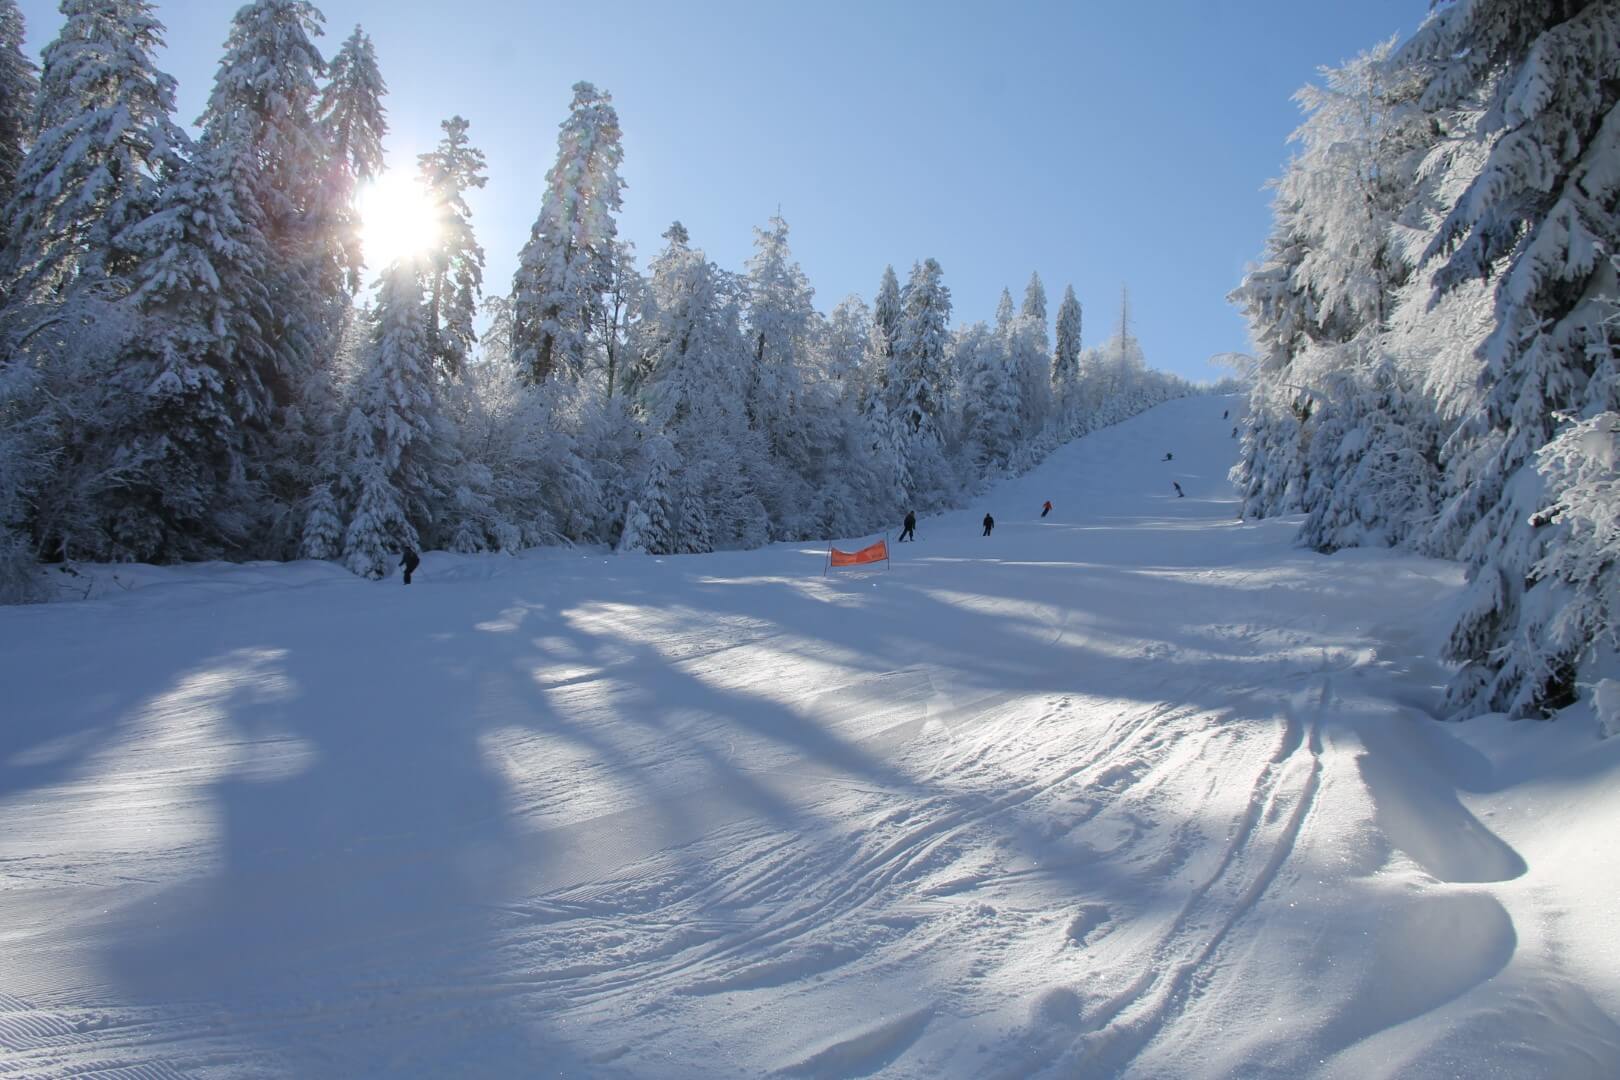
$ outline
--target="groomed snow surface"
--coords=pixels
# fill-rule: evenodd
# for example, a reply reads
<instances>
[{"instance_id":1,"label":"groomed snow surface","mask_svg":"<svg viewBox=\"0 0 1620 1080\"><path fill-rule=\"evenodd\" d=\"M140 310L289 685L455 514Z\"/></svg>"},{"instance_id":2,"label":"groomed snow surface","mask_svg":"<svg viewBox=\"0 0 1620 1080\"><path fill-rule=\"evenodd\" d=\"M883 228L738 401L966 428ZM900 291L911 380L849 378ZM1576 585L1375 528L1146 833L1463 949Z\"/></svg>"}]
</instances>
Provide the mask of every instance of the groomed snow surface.
<instances>
[{"instance_id":1,"label":"groomed snow surface","mask_svg":"<svg viewBox=\"0 0 1620 1080\"><path fill-rule=\"evenodd\" d=\"M1455 565L1374 551L1319 555L1291 546L1296 521L1239 523L1227 480L1237 399L1181 400L1075 443L962 512L925 518L889 568L823 577L824 546L784 544L753 552L662 558L548 551L521 558L428 554L414 584L363 581L325 564L96 569L99 599L0 611L0 1076L55 1077L943 1077L1613 1077L1620 1074L1619 739L1598 741L1589 711L1554 722L1438 724L1427 715L1445 675L1434 659L1461 576Z\"/></svg>"}]
</instances>

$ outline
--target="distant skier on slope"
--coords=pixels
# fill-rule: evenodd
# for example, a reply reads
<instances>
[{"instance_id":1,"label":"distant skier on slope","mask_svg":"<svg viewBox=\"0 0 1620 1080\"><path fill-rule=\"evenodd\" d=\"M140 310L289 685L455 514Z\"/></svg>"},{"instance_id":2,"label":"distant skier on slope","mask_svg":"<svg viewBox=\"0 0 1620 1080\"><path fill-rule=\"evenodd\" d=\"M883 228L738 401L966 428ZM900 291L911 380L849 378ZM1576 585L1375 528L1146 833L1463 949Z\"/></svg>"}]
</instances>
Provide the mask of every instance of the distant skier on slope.
<instances>
[{"instance_id":1,"label":"distant skier on slope","mask_svg":"<svg viewBox=\"0 0 1620 1080\"><path fill-rule=\"evenodd\" d=\"M914 531L916 524L916 517L914 511L908 511L904 519L902 532L898 538L897 542L909 540L915 541Z\"/></svg>"},{"instance_id":2,"label":"distant skier on slope","mask_svg":"<svg viewBox=\"0 0 1620 1080\"><path fill-rule=\"evenodd\" d=\"M1167 461L1173 460L1173 454L1167 451L1166 455L1160 460Z\"/></svg>"},{"instance_id":3,"label":"distant skier on slope","mask_svg":"<svg viewBox=\"0 0 1620 1080\"><path fill-rule=\"evenodd\" d=\"M403 548L402 558L399 564L404 568L403 583L408 586L411 582L412 575L420 563L420 559L417 553L406 544Z\"/></svg>"},{"instance_id":4,"label":"distant skier on slope","mask_svg":"<svg viewBox=\"0 0 1620 1080\"><path fill-rule=\"evenodd\" d=\"M1179 483L1175 481L1171 481L1178 497L1184 497L1184 493L1180 487Z\"/></svg>"},{"instance_id":5,"label":"distant skier on slope","mask_svg":"<svg viewBox=\"0 0 1620 1080\"><path fill-rule=\"evenodd\" d=\"M1223 420L1228 419L1229 417L1229 410L1223 410Z\"/></svg>"},{"instance_id":6,"label":"distant skier on slope","mask_svg":"<svg viewBox=\"0 0 1620 1080\"><path fill-rule=\"evenodd\" d=\"M1044 501L1044 505L1040 517L1044 518L1049 514L1053 507L1053 505L1050 500Z\"/></svg>"},{"instance_id":7,"label":"distant skier on slope","mask_svg":"<svg viewBox=\"0 0 1620 1080\"><path fill-rule=\"evenodd\" d=\"M994 525L994 518L987 512L983 520L983 536L987 537L991 536Z\"/></svg>"}]
</instances>

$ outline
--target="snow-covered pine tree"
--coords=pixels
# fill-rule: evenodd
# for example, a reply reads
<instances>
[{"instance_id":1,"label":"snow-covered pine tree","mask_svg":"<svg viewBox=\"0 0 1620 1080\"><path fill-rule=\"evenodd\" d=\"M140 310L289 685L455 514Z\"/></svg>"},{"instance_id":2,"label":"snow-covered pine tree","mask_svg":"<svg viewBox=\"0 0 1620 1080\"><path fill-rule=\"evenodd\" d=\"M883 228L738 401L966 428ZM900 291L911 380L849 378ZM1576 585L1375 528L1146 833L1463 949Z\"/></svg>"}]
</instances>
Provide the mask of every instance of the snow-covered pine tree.
<instances>
[{"instance_id":1,"label":"snow-covered pine tree","mask_svg":"<svg viewBox=\"0 0 1620 1080\"><path fill-rule=\"evenodd\" d=\"M1438 432L1432 411L1415 397L1394 361L1387 359L1369 369L1353 368L1330 374L1323 417L1312 438L1309 474L1328 478L1303 500L1309 508L1300 536L1301 543L1327 553L1348 546L1409 546L1429 528L1438 496L1437 450Z\"/></svg>"},{"instance_id":2,"label":"snow-covered pine tree","mask_svg":"<svg viewBox=\"0 0 1620 1080\"><path fill-rule=\"evenodd\" d=\"M975 474L980 476L1007 465L1017 444L1020 402L1017 385L1009 366L1008 338L982 323L976 323L957 333L954 345L957 366L963 381L962 405L965 451Z\"/></svg>"},{"instance_id":3,"label":"snow-covered pine tree","mask_svg":"<svg viewBox=\"0 0 1620 1080\"><path fill-rule=\"evenodd\" d=\"M622 503L610 510L602 505L602 497L573 428L578 425L579 395L555 380L539 388L526 382L503 350L504 336L499 333L501 304L492 302L492 331L481 338L480 359L467 365L458 381L438 382L455 410L457 443L469 469L476 468L486 474L491 505L482 526L487 546L503 549L583 539L610 540L618 527ZM594 453L603 443L599 435L587 449Z\"/></svg>"},{"instance_id":4,"label":"snow-covered pine tree","mask_svg":"<svg viewBox=\"0 0 1620 1080\"><path fill-rule=\"evenodd\" d=\"M34 573L33 547L27 535L28 502L25 494L38 482L44 471L42 458L36 455L38 445L26 430L26 421L38 396L34 389L34 372L22 363L0 364L0 603L32 601L43 597ZM14 0L0 0L0 261L9 244L10 224L3 211L15 197L15 182L34 132L33 117L38 86L38 68L24 52L25 22ZM7 298L4 281L0 278L0 311L4 310ZM6 321L0 318L0 335L6 332ZM9 360L11 348L3 350Z\"/></svg>"},{"instance_id":5,"label":"snow-covered pine tree","mask_svg":"<svg viewBox=\"0 0 1620 1080\"><path fill-rule=\"evenodd\" d=\"M328 80L316 102L315 117L325 138L328 157L318 215L325 224L335 263L344 270L344 286L351 295L359 292L364 258L359 238L360 219L354 202L358 187L380 175L384 165L382 140L387 131L386 112L382 103L387 91L371 40L358 24L328 65Z\"/></svg>"},{"instance_id":6,"label":"snow-covered pine tree","mask_svg":"<svg viewBox=\"0 0 1620 1080\"><path fill-rule=\"evenodd\" d=\"M898 280L892 266L885 266L873 304L868 349L863 365L867 378L869 394L874 393L887 397L888 380L893 363L894 343L898 336L902 313Z\"/></svg>"},{"instance_id":7,"label":"snow-covered pine tree","mask_svg":"<svg viewBox=\"0 0 1620 1080\"><path fill-rule=\"evenodd\" d=\"M10 245L0 257L0 278L11 301L59 297L71 287L93 288L113 297L127 293L127 264L113 240L125 227L152 211L161 182L178 168L189 141L172 120L176 82L156 67L153 55L163 42L163 28L146 0L62 0L65 21L59 35L44 50L36 119L37 134L15 178L15 196L0 214L10 230Z\"/></svg>"},{"instance_id":8,"label":"snow-covered pine tree","mask_svg":"<svg viewBox=\"0 0 1620 1080\"><path fill-rule=\"evenodd\" d=\"M1020 317L1038 324L1044 332L1047 321L1047 301L1044 285L1037 272L1033 272L1027 285L1019 312Z\"/></svg>"},{"instance_id":9,"label":"snow-covered pine tree","mask_svg":"<svg viewBox=\"0 0 1620 1080\"><path fill-rule=\"evenodd\" d=\"M914 266L901 297L902 312L887 381L886 405L903 450L904 488L908 500L923 506L941 505L952 485L944 456L941 431L947 378L948 323L951 311L950 291L942 281L942 271L937 261L930 258Z\"/></svg>"},{"instance_id":10,"label":"snow-covered pine tree","mask_svg":"<svg viewBox=\"0 0 1620 1080\"><path fill-rule=\"evenodd\" d=\"M207 106L199 121L205 142L217 148L231 147L254 163L251 180L273 251L285 263L305 255L317 222L311 219L322 205L322 183L332 151L316 111L321 96L317 81L327 68L312 38L321 34L322 15L309 0L253 0L236 11Z\"/></svg>"},{"instance_id":11,"label":"snow-covered pine tree","mask_svg":"<svg viewBox=\"0 0 1620 1080\"><path fill-rule=\"evenodd\" d=\"M15 183L34 133L34 109L39 86L38 68L23 50L25 22L14 0L0 0L0 210L10 205L16 194ZM0 213L0 253L8 247L11 228L9 217ZM0 305L4 302L5 294L0 283Z\"/></svg>"},{"instance_id":12,"label":"snow-covered pine tree","mask_svg":"<svg viewBox=\"0 0 1620 1080\"><path fill-rule=\"evenodd\" d=\"M602 317L603 299L611 288L616 223L614 217L621 205L622 181L617 173L623 157L618 118L610 97L586 81L574 84L569 116L560 126L557 161L548 174L540 212L521 253L512 288L514 359L534 383L560 372L578 381L589 367L590 330Z\"/></svg>"},{"instance_id":13,"label":"snow-covered pine tree","mask_svg":"<svg viewBox=\"0 0 1620 1080\"><path fill-rule=\"evenodd\" d=\"M1425 78L1422 105L1436 117L1483 98L1478 137L1489 146L1489 155L1424 252L1440 295L1473 281L1494 280L1494 327L1482 347L1485 424L1469 432L1477 443L1472 482L1456 494L1447 515L1450 526L1468 529L1460 552L1470 566L1469 594L1448 642L1448 657L1464 665L1448 689L1448 706L1459 713L1504 710L1527 716L1570 699L1576 656L1566 651L1559 662L1524 654L1530 625L1549 625L1548 611L1521 606L1535 567L1558 555L1547 548L1576 534L1535 528L1547 496L1534 476L1536 451L1554 440L1559 415L1578 413L1590 399L1590 383L1600 364L1613 364L1612 298L1620 292L1608 254L1620 249L1620 218L1613 212L1620 188L1620 83L1604 74L1620 68L1620 6L1599 0L1465 0L1437 12L1399 54Z\"/></svg>"},{"instance_id":14,"label":"snow-covered pine tree","mask_svg":"<svg viewBox=\"0 0 1620 1080\"><path fill-rule=\"evenodd\" d=\"M428 331L434 356L441 371L450 377L463 370L476 339L474 322L482 294L484 251L476 242L465 194L470 189L484 187L487 182L485 157L467 138L468 121L458 115L440 123L444 134L435 150L418 156L420 176L437 211L438 239L427 259L428 285Z\"/></svg>"},{"instance_id":15,"label":"snow-covered pine tree","mask_svg":"<svg viewBox=\"0 0 1620 1080\"><path fill-rule=\"evenodd\" d=\"M630 346L635 334L635 323L643 306L641 296L647 284L635 267L634 244L615 240L613 246L611 283L604 301L604 317L596 328L597 348L604 359L604 397L611 400L624 380L624 370L628 362Z\"/></svg>"},{"instance_id":16,"label":"snow-covered pine tree","mask_svg":"<svg viewBox=\"0 0 1620 1080\"><path fill-rule=\"evenodd\" d=\"M423 547L422 533L433 534L436 510L442 503L435 442L441 433L425 324L421 284L415 267L403 260L390 267L379 284L371 339L340 436L338 493L346 524L341 558L357 575L380 578L390 570L389 556L400 544Z\"/></svg>"},{"instance_id":17,"label":"snow-covered pine tree","mask_svg":"<svg viewBox=\"0 0 1620 1080\"><path fill-rule=\"evenodd\" d=\"M1410 203L1422 153L1433 138L1433 126L1412 107L1419 85L1390 59L1394 46L1391 40L1338 67L1321 69L1321 85L1309 85L1294 95L1307 117L1290 139L1300 147L1277 185L1276 222L1266 261L1232 295L1247 311L1262 357L1249 412L1251 422L1260 422L1259 409L1270 405L1294 410L1299 394L1312 398L1313 431L1303 432L1319 464L1336 460L1338 439L1388 435L1396 440L1386 454L1404 456L1401 431L1421 420L1416 414L1370 430L1343 412L1358 409L1357 395L1392 380L1414 387L1422 383L1421 373L1378 372L1385 363L1380 337L1386 332L1398 289L1411 267L1401 254L1398 221ZM1244 464L1247 472L1271 470L1313 478L1309 485L1260 483L1257 489L1288 492L1299 504L1245 507L1253 515L1303 509L1312 512L1331 500L1343 511L1374 507L1405 497L1401 492L1349 491L1344 485L1396 481L1394 473L1360 469L1343 476L1331 469L1314 469L1292 458L1297 447L1249 439L1246 448L1270 455ZM1389 405L1426 412L1428 404L1404 391L1387 399ZM1387 452L1359 444L1348 453L1380 459ZM1368 535L1386 536L1382 522L1367 521ZM1287 417L1273 417L1268 426L1275 431L1290 426ZM1347 521L1337 536L1354 536L1357 527ZM1317 391L1331 383L1336 391L1330 398ZM1324 533L1312 543L1332 546Z\"/></svg>"},{"instance_id":18,"label":"snow-covered pine tree","mask_svg":"<svg viewBox=\"0 0 1620 1080\"><path fill-rule=\"evenodd\" d=\"M31 550L46 559L110 558L103 509L108 493L122 482L121 464L108 431L130 407L119 381L122 358L140 330L134 310L125 297L109 298L96 288L75 288L47 304L32 304L13 296L0 323L0 428L8 431L6 456L0 460L0 503L26 515L12 520L29 532Z\"/></svg>"},{"instance_id":19,"label":"snow-covered pine tree","mask_svg":"<svg viewBox=\"0 0 1620 1080\"><path fill-rule=\"evenodd\" d=\"M706 259L702 251L690 248L686 230L676 221L664 235L668 245L654 262L636 346L633 385L638 389L638 407L656 429L668 431L684 427L697 407L707 404L745 424L743 412L746 366L741 362L747 351L736 331L735 305L721 271Z\"/></svg>"},{"instance_id":20,"label":"snow-covered pine tree","mask_svg":"<svg viewBox=\"0 0 1620 1080\"><path fill-rule=\"evenodd\" d=\"M1079 358L1082 346L1082 309L1071 286L1067 286L1057 316L1052 367L1053 390L1065 434L1072 435L1077 431L1077 420L1073 413L1077 407L1076 393L1079 377Z\"/></svg>"},{"instance_id":21,"label":"snow-covered pine tree","mask_svg":"<svg viewBox=\"0 0 1620 1080\"><path fill-rule=\"evenodd\" d=\"M241 205L253 204L270 253L263 280L270 292L272 320L265 337L275 345L274 363L260 375L276 405L265 441L251 456L252 480L264 489L263 554L284 557L297 550L303 526L296 508L304 505L314 482L315 430L335 404L318 396L331 382L322 373L336 353L351 311L324 186L331 150L315 113L325 64L311 38L321 33L322 14L307 0L253 0L235 12L211 93L201 118L202 144L236 180Z\"/></svg>"},{"instance_id":22,"label":"snow-covered pine tree","mask_svg":"<svg viewBox=\"0 0 1620 1080\"><path fill-rule=\"evenodd\" d=\"M270 322L269 295L261 279L269 253L250 206L241 206L225 160L207 150L198 153L165 187L157 211L123 231L116 239L132 260L132 298L143 320L121 363L118 380L128 405L109 421L108 441L116 447L122 481L108 493L104 506L112 557L164 561L216 557L250 550L250 492L245 458L247 430L266 426L272 403L259 376L271 360L262 329Z\"/></svg>"},{"instance_id":23,"label":"snow-covered pine tree","mask_svg":"<svg viewBox=\"0 0 1620 1080\"><path fill-rule=\"evenodd\" d=\"M37 547L30 532L33 517L32 496L46 485L50 469L48 453L56 449L31 428L45 400L37 389L43 375L27 362L20 362L9 347L4 351L9 361L0 365L0 604L29 603L48 599L38 571Z\"/></svg>"},{"instance_id":24,"label":"snow-covered pine tree","mask_svg":"<svg viewBox=\"0 0 1620 1080\"><path fill-rule=\"evenodd\" d=\"M1013 372L1019 397L1018 432L1022 442L1033 443L1040 434L1050 412L1052 380L1051 347L1047 326L1047 306L1044 286L1036 272L1031 274L1018 315L1013 324L1010 346Z\"/></svg>"},{"instance_id":25,"label":"snow-covered pine tree","mask_svg":"<svg viewBox=\"0 0 1620 1080\"><path fill-rule=\"evenodd\" d=\"M643 472L644 430L634 414L631 400L626 394L617 394L610 399L591 395L582 410L577 440L578 452L582 460L589 463L591 477L598 494L594 500L591 533L606 542L617 544L623 529L628 527L629 517L626 507L638 495Z\"/></svg>"},{"instance_id":26,"label":"snow-covered pine tree","mask_svg":"<svg viewBox=\"0 0 1620 1080\"><path fill-rule=\"evenodd\" d=\"M820 368L824 375L839 385L845 397L857 406L864 400L865 371L864 367L872 332L872 314L864 300L857 295L849 295L839 302L828 316L826 331L821 340Z\"/></svg>"},{"instance_id":27,"label":"snow-covered pine tree","mask_svg":"<svg viewBox=\"0 0 1620 1080\"><path fill-rule=\"evenodd\" d=\"M755 229L755 255L749 260L743 284L746 290L746 332L752 361L746 386L746 406L752 427L762 435L772 466L770 480L764 487L765 502L772 521L780 525L812 503L813 484L830 449L827 430L811 425L806 373L818 317L813 305L813 289L788 248L788 224L779 214L771 218L768 229Z\"/></svg>"},{"instance_id":28,"label":"snow-covered pine tree","mask_svg":"<svg viewBox=\"0 0 1620 1080\"><path fill-rule=\"evenodd\" d=\"M652 435L645 441L643 448L646 473L639 498L634 503L640 519L627 524L627 531L633 532L638 545L636 549L652 554L670 554L679 550L676 505L679 495L675 487L675 476L682 472L679 456L672 442L664 435ZM710 550L706 542L701 550Z\"/></svg>"},{"instance_id":29,"label":"snow-covered pine tree","mask_svg":"<svg viewBox=\"0 0 1620 1080\"><path fill-rule=\"evenodd\" d=\"M1531 520L1532 527L1548 534L1541 545L1544 554L1532 569L1531 584L1522 602L1523 615L1504 663L1504 674L1519 686L1516 699L1509 703L1509 712L1525 713L1566 703L1574 691L1575 676L1583 662L1611 672L1620 656L1620 467L1620 410L1607 410L1583 420L1566 422L1555 438L1537 453L1536 467L1548 505ZM1546 687L1562 687L1564 696L1550 699L1543 696Z\"/></svg>"},{"instance_id":30,"label":"snow-covered pine tree","mask_svg":"<svg viewBox=\"0 0 1620 1080\"><path fill-rule=\"evenodd\" d=\"M765 466L765 443L749 426L745 407L750 355L742 334L739 316L739 285L687 244L686 231L677 224L664 234L669 244L654 262L635 349L637 405L651 432L668 435L684 468L677 551L711 550L711 544L729 541L726 524L737 517L729 509ZM701 520L709 540L689 531L689 524Z\"/></svg>"}]
</instances>

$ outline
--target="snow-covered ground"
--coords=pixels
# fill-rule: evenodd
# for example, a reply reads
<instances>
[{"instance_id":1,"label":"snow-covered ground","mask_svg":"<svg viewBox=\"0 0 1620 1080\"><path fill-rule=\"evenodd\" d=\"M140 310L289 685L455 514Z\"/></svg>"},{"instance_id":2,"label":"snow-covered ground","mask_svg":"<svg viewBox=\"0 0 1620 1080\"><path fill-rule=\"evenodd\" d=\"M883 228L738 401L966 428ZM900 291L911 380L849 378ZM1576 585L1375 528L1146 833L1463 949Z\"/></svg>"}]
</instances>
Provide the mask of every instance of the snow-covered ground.
<instances>
[{"instance_id":1,"label":"snow-covered ground","mask_svg":"<svg viewBox=\"0 0 1620 1080\"><path fill-rule=\"evenodd\" d=\"M0 1077L640 1076L1611 1077L1620 1075L1620 857L1620 739L1597 741L1592 722L1435 724L1426 714L1444 677L1433 658L1461 573L1454 565L1371 551L1322 556L1291 547L1294 522L1238 523L1225 474L1235 454L1224 398L1179 400L1073 444L964 512L925 519L888 569L823 578L824 547L784 544L754 552L668 558L548 551L527 558L427 556L414 585L366 582L323 564L148 568L100 569L98 599L0 612Z\"/></svg>"}]
</instances>

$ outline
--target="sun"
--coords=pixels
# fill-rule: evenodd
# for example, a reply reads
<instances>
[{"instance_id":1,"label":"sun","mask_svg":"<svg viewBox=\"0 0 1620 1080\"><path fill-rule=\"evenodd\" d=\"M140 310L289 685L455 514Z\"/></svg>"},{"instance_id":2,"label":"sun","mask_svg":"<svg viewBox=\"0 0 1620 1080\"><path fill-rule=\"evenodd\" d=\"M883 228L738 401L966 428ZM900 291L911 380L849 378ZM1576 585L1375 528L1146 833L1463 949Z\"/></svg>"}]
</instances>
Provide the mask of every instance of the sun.
<instances>
[{"instance_id":1,"label":"sun","mask_svg":"<svg viewBox=\"0 0 1620 1080\"><path fill-rule=\"evenodd\" d=\"M405 174L390 171L362 187L357 194L356 204L360 219L360 233L365 264L374 271L380 272L399 260L423 256L433 248L441 237L437 210L420 183Z\"/></svg>"}]
</instances>

